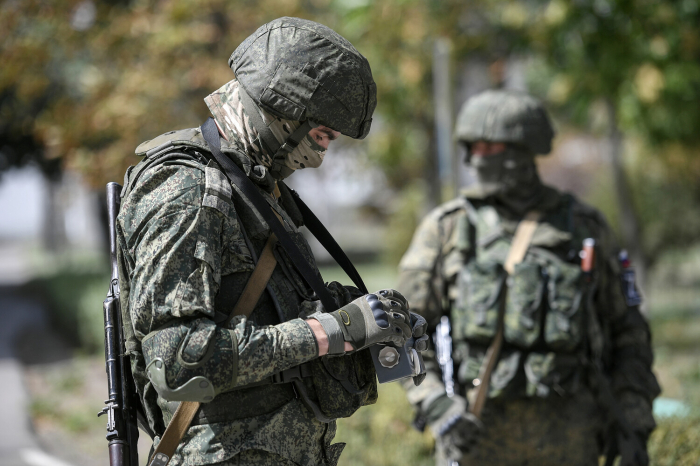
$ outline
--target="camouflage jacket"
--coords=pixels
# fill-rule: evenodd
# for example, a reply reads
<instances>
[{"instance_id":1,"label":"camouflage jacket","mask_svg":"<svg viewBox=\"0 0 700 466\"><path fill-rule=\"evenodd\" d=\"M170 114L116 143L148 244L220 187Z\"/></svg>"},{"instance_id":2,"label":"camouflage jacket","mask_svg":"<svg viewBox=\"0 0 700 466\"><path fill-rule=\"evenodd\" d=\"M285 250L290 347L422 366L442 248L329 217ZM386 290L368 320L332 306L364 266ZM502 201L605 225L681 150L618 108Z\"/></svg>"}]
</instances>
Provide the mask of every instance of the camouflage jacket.
<instances>
[{"instance_id":1,"label":"camouflage jacket","mask_svg":"<svg viewBox=\"0 0 700 466\"><path fill-rule=\"evenodd\" d=\"M508 278L502 268L520 217L492 198L468 193L433 210L420 224L400 265L399 289L406 295L413 310L422 314L433 327L444 313L451 317L455 379L463 396L471 389L493 335L502 286L507 285L504 326L505 342L491 380L489 397L507 399L527 397L570 396L583 386L595 387L595 379L583 368L588 357L600 358L612 385L615 395L633 428L645 436L655 427L650 405L660 390L651 369L652 359L649 328L636 305L628 305L622 290L621 269L613 237L601 214L570 196L547 187L547 194L535 209L543 213L523 261ZM406 387L410 401L419 408L444 391L439 366L433 361L428 363L429 375L421 387ZM591 284L581 278L579 253L584 238L596 239L596 259Z\"/></svg>"},{"instance_id":2,"label":"camouflage jacket","mask_svg":"<svg viewBox=\"0 0 700 466\"><path fill-rule=\"evenodd\" d=\"M317 299L281 248L274 249L278 264L265 291L248 319L238 315L225 327L219 324L230 313L255 267L253 250L258 257L271 231L245 198L237 193L216 163L203 156L207 148L198 128L167 133L143 144L136 151L147 160L165 155L157 165L140 170L138 165L128 171L117 226L119 266L124 327L136 385L153 432L161 436L179 403L160 396L146 370L164 366L162 385L171 390L182 388L195 377L203 377L213 388L213 393L192 391L195 400L204 402L171 461L171 465L201 465L222 462L247 449L267 450L300 465L335 464L343 445L329 445L336 432L335 422L320 423L298 398L291 383L269 384L270 375L318 358L317 342L308 324L299 317L305 309L316 310ZM273 194L274 180L264 171L251 166L250 160L232 150L238 147L222 139L222 151L242 167L257 186L315 270L319 273L308 245L297 227L302 223L286 188L281 187L282 196L277 200ZM334 282L327 285L340 307L362 293Z\"/></svg>"}]
</instances>

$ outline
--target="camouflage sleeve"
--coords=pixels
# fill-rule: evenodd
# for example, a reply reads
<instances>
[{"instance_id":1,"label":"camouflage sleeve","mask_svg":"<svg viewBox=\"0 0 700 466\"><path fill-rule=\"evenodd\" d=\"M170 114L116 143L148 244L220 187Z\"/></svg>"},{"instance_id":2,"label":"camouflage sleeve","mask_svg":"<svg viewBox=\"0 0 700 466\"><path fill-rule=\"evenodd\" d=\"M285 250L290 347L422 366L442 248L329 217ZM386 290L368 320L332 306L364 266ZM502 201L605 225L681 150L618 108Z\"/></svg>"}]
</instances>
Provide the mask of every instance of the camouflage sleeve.
<instances>
[{"instance_id":1,"label":"camouflage sleeve","mask_svg":"<svg viewBox=\"0 0 700 466\"><path fill-rule=\"evenodd\" d=\"M260 381L273 374L315 358L318 353L317 343L310 328L304 321L297 319L275 326L259 327L243 318L234 319L227 329L213 323L215 297L220 283L224 248L234 248L238 260L252 264L230 199L218 192L226 189L225 179L216 179L217 173L178 165L161 167L146 173L123 203L119 220L131 264L129 310L136 337L142 340L142 347L151 380L161 395L175 392L196 377L202 377L213 387L216 394L234 387ZM163 380L154 381L154 374L164 374Z\"/></svg>"},{"instance_id":2,"label":"camouflage sleeve","mask_svg":"<svg viewBox=\"0 0 700 466\"><path fill-rule=\"evenodd\" d=\"M425 218L416 230L409 247L399 263L399 275L397 288L408 300L411 310L420 314L433 326L438 321L442 313L442 304L443 297L436 288L436 283L442 283L439 261L443 246L442 242L443 235L440 222L441 211L436 209ZM439 284L437 289L443 289Z\"/></svg>"},{"instance_id":3,"label":"camouflage sleeve","mask_svg":"<svg viewBox=\"0 0 700 466\"><path fill-rule=\"evenodd\" d=\"M440 260L444 247L445 225L440 222L443 212L437 208L423 220L415 232L410 245L400 262L397 288L408 300L411 311L421 314L427 320L432 331L442 315L442 304L444 297L440 290L444 290L444 285ZM423 352L426 369L426 377L420 386L416 386L410 378L402 382L408 400L420 413L424 412L430 403L445 393L445 389L433 350Z\"/></svg>"},{"instance_id":4,"label":"camouflage sleeve","mask_svg":"<svg viewBox=\"0 0 700 466\"><path fill-rule=\"evenodd\" d=\"M594 299L597 311L603 327L608 329L609 339L606 352L609 356L606 366L611 379L613 391L631 427L642 436L647 437L655 427L652 411L652 401L661 392L656 378L651 369L653 358L650 329L638 306L628 306L622 291L621 271L617 256L618 251L611 233L603 219L599 218L596 223L599 233L599 272L598 291Z\"/></svg>"}]
</instances>

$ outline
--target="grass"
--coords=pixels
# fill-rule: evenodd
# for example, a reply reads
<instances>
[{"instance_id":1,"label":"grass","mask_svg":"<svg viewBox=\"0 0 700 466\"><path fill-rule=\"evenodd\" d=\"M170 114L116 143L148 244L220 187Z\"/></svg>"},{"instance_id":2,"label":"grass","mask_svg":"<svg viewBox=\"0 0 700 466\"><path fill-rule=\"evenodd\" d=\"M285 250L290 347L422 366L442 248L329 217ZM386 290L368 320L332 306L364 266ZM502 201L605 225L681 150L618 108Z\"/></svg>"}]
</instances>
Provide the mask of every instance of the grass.
<instances>
[{"instance_id":1,"label":"grass","mask_svg":"<svg viewBox=\"0 0 700 466\"><path fill-rule=\"evenodd\" d=\"M663 389L662 396L680 399L692 407L691 416L657 419L658 427L650 439L649 448L652 465L700 465L700 347L697 343L700 336L700 292L687 288L650 290L650 317L656 361L655 370ZM367 465L433 465L431 435L416 432L411 426L413 411L406 400L401 387L396 384L380 385L380 397L376 405L362 408L351 418L339 420L336 441L348 444L339 462L344 466ZM103 437L104 421L95 419L95 412L100 409L101 395L88 400L83 397L85 378L97 378L97 384L105 384L101 355L86 358L95 369L87 377L79 358L54 374L48 369L34 369L47 372L42 379L43 388L32 391L31 414L37 423L50 423L63 429L68 436L98 438ZM69 270L40 279L39 284L49 296L61 328L72 333L86 352L98 353L102 347L102 319L101 308L108 282L105 274ZM396 286L396 268L383 265L360 264L358 268L370 291ZM323 267L321 271L325 281L335 280L348 284L349 280L339 267ZM98 393L106 392L106 386L97 388Z\"/></svg>"}]
</instances>

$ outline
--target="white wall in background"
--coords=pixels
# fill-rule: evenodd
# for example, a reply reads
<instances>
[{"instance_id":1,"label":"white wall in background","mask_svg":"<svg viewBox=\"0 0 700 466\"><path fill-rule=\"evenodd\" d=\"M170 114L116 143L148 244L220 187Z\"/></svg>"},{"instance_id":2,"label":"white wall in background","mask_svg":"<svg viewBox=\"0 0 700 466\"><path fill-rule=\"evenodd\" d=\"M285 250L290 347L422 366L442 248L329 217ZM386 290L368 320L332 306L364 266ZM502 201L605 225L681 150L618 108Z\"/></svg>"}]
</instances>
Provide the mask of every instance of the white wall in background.
<instances>
[{"instance_id":1,"label":"white wall in background","mask_svg":"<svg viewBox=\"0 0 700 466\"><path fill-rule=\"evenodd\" d=\"M46 193L46 183L38 168L29 166L19 169L11 169L0 176L0 239L40 239L44 212L44 201Z\"/></svg>"}]
</instances>

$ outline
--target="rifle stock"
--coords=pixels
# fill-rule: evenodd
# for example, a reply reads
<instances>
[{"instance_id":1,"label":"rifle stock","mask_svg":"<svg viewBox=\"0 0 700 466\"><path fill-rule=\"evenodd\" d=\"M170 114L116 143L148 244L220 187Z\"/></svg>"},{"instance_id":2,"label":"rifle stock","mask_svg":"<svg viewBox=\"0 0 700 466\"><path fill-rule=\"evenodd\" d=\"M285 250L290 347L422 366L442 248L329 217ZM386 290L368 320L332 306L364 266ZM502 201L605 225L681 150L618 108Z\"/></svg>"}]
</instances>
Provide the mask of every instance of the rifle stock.
<instances>
[{"instance_id":1,"label":"rifle stock","mask_svg":"<svg viewBox=\"0 0 700 466\"><path fill-rule=\"evenodd\" d=\"M136 421L135 390L128 356L125 351L120 304L117 258L116 219L119 209L121 185L110 182L107 186L107 205L110 247L111 278L107 296L103 304L103 310L105 337L105 356L109 398L105 402L106 406L97 416L107 414L107 435L110 466L138 466L138 429Z\"/></svg>"}]
</instances>

